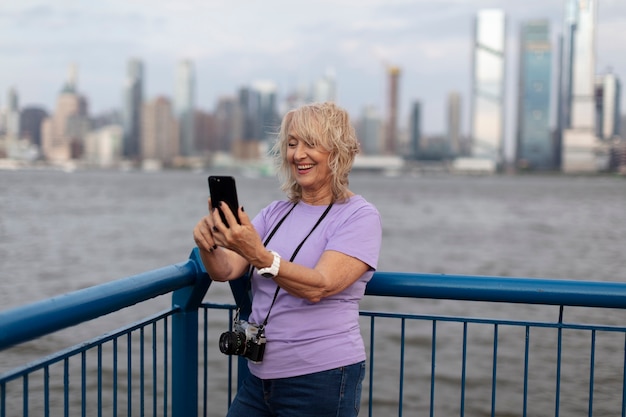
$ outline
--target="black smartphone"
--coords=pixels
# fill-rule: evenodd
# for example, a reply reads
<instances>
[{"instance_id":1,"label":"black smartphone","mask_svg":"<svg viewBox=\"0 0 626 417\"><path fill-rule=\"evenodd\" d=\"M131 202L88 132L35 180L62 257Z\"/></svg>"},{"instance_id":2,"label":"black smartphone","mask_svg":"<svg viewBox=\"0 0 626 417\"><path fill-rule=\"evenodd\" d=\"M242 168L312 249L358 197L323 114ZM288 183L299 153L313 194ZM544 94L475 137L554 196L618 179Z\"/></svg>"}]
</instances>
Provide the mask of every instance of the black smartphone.
<instances>
[{"instance_id":1,"label":"black smartphone","mask_svg":"<svg viewBox=\"0 0 626 417\"><path fill-rule=\"evenodd\" d=\"M227 204L234 215L238 224L240 224L240 220L238 216L238 210L239 206L234 176L208 176L208 183L212 207L219 210L220 216L225 225L229 227L228 223L223 212L219 208L219 203L223 201Z\"/></svg>"}]
</instances>

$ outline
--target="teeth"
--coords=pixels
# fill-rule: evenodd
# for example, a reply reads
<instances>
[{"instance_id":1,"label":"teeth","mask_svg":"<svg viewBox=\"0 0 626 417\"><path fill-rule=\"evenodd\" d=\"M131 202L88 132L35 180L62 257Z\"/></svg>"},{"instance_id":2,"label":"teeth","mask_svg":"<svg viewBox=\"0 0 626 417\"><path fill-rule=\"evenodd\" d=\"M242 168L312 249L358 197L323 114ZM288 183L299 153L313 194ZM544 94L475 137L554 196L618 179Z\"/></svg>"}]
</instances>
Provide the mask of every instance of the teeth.
<instances>
[{"instance_id":1,"label":"teeth","mask_svg":"<svg viewBox=\"0 0 626 417\"><path fill-rule=\"evenodd\" d=\"M301 170L312 168L314 166L311 164L307 165L298 165L297 168Z\"/></svg>"}]
</instances>

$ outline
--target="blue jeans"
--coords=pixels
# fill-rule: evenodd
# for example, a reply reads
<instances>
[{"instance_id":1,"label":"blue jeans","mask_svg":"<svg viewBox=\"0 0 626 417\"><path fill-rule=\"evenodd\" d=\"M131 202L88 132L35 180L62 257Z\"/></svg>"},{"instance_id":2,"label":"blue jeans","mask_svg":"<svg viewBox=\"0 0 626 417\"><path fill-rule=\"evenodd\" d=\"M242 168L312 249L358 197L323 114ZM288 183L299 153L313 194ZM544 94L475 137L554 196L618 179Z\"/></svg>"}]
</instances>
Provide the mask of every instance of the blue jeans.
<instances>
[{"instance_id":1,"label":"blue jeans","mask_svg":"<svg viewBox=\"0 0 626 417\"><path fill-rule=\"evenodd\" d=\"M259 417L263 416L272 417L356 417L359 413L362 384L365 374L365 362L360 362L355 364L308 375L286 378L267 380L262 380L252 375L246 378L239 390L228 412L227 417Z\"/></svg>"}]
</instances>

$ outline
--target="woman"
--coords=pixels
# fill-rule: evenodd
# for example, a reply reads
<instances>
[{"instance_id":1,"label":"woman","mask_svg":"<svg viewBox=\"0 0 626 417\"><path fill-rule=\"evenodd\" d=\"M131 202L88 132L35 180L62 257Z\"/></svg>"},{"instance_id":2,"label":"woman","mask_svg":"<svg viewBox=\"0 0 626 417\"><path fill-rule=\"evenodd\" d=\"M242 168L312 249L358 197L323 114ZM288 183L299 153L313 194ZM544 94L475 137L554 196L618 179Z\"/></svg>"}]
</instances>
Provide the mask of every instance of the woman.
<instances>
[{"instance_id":1,"label":"woman","mask_svg":"<svg viewBox=\"0 0 626 417\"><path fill-rule=\"evenodd\" d=\"M240 226L226 204L219 205L231 227L224 224L209 202L210 214L200 220L194 230L194 237L207 272L214 281L236 280L253 266L251 281L253 301L250 323L264 324L265 351L261 362L249 362L250 375L239 389L227 416L357 416L359 409L362 383L365 369L365 352L358 321L358 303L377 265L381 242L382 231L379 213L374 206L348 189L348 176L358 149L358 142L346 111L332 103L306 105L290 112L284 117L274 150L277 166L289 201L275 201L264 209L251 221L241 206L238 210Z\"/></svg>"}]
</instances>

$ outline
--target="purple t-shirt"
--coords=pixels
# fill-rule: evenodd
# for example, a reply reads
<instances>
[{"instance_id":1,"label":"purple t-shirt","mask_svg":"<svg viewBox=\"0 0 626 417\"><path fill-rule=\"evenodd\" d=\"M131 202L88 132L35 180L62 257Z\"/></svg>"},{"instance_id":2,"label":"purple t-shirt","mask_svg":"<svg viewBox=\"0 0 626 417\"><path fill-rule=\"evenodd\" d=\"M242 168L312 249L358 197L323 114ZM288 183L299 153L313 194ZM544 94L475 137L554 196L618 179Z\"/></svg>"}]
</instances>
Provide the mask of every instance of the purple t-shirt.
<instances>
[{"instance_id":1,"label":"purple t-shirt","mask_svg":"<svg viewBox=\"0 0 626 417\"><path fill-rule=\"evenodd\" d=\"M363 297L366 285L377 266L382 237L382 229L380 216L376 208L360 196L354 196L343 203L335 203L327 215L305 242L293 262L313 268L325 250L334 250L359 259L371 268L353 284L342 292L315 303L288 294L282 288L271 311L265 333L267 342L263 360L260 364L249 363L249 368L254 375L262 379L282 378L309 374L351 364L365 360L365 352L359 326L359 300ZM268 249L278 252L284 260L289 260L296 248L311 230L328 206L314 206L299 202L280 227L267 245ZM252 280L253 304L249 322L261 324L266 317L277 287L273 280L260 277L255 268ZM286 201L275 201L265 208L254 218L253 223L263 241L294 204Z\"/></svg>"}]
</instances>

